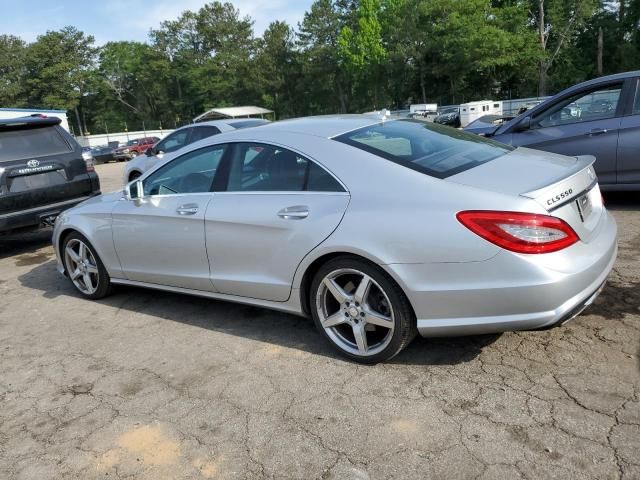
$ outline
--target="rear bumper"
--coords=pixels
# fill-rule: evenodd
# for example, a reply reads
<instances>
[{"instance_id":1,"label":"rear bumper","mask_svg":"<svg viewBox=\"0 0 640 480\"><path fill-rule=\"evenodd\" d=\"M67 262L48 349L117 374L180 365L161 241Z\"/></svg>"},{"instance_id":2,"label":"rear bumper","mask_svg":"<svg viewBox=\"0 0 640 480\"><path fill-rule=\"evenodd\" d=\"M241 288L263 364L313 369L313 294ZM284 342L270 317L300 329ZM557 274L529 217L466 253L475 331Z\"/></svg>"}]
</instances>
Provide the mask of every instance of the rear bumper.
<instances>
[{"instance_id":1,"label":"rear bumper","mask_svg":"<svg viewBox=\"0 0 640 480\"><path fill-rule=\"evenodd\" d=\"M560 252L541 255L519 255L504 251L484 262L411 265L388 265L391 274L402 280L417 317L417 326L420 334L425 337L482 334L509 331L547 328L565 323L578 314L596 298L613 266L617 255L617 229L614 219L605 211L597 233L588 243L580 243Z\"/></svg>"},{"instance_id":2,"label":"rear bumper","mask_svg":"<svg viewBox=\"0 0 640 480\"><path fill-rule=\"evenodd\" d=\"M5 214L0 214L0 233L8 233L30 228L36 228L53 225L53 221L61 212L74 206L96 195L100 195L100 191L96 191L90 195L74 198L37 207L22 210Z\"/></svg>"},{"instance_id":3,"label":"rear bumper","mask_svg":"<svg viewBox=\"0 0 640 480\"><path fill-rule=\"evenodd\" d=\"M116 152L115 151L112 157L114 158L112 159L119 160L128 160L132 158L134 156L130 153Z\"/></svg>"}]
</instances>

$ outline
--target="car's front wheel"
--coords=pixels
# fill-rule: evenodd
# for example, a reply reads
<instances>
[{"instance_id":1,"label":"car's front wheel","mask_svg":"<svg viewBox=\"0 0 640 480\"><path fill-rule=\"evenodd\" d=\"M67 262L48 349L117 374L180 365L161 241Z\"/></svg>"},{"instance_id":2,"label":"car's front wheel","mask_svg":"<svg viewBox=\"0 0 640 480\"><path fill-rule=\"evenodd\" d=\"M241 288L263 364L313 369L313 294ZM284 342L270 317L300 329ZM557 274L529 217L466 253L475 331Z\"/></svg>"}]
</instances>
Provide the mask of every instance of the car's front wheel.
<instances>
[{"instance_id":1,"label":"car's front wheel","mask_svg":"<svg viewBox=\"0 0 640 480\"><path fill-rule=\"evenodd\" d=\"M62 254L65 268L68 275L76 289L87 298L94 299L99 299L108 295L112 289L109 276L102 262L93 248L85 237L75 232L68 235L65 239L62 248Z\"/></svg>"},{"instance_id":2,"label":"car's front wheel","mask_svg":"<svg viewBox=\"0 0 640 480\"><path fill-rule=\"evenodd\" d=\"M409 344L416 334L416 320L409 302L399 286L380 268L356 257L345 256L332 259L319 269L312 282L310 293L310 301L311 313L317 327L326 339L341 353L357 362L371 364L391 359Z\"/></svg>"}]
</instances>

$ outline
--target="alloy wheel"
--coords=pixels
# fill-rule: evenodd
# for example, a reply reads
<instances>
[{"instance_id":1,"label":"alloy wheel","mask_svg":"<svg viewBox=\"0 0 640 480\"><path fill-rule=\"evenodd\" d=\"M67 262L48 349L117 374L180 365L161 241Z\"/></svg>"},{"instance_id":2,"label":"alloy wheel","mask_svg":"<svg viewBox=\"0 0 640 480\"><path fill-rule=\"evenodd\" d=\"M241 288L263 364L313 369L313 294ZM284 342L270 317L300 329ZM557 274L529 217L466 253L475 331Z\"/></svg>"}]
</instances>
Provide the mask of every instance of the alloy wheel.
<instances>
[{"instance_id":1,"label":"alloy wheel","mask_svg":"<svg viewBox=\"0 0 640 480\"><path fill-rule=\"evenodd\" d=\"M358 270L345 268L333 271L324 277L317 290L316 303L319 320L326 333L335 345L348 353L359 356L372 356L384 350L391 341L395 327L395 320L393 308L388 296L380 285L368 275Z\"/></svg>"},{"instance_id":2,"label":"alloy wheel","mask_svg":"<svg viewBox=\"0 0 640 480\"><path fill-rule=\"evenodd\" d=\"M73 238L65 245L65 262L69 276L72 281L78 290L84 294L91 295L97 291L99 284L99 273L96 259L86 244L77 238Z\"/></svg>"}]
</instances>

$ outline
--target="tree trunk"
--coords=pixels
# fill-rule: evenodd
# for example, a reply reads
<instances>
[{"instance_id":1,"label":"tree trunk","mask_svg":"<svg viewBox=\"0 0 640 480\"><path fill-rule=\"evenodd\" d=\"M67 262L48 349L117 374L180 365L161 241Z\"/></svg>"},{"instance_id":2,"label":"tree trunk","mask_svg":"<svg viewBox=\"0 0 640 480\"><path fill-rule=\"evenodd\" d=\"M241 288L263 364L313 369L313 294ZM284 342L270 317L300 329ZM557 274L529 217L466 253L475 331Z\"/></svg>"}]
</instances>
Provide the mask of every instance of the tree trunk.
<instances>
[{"instance_id":1,"label":"tree trunk","mask_svg":"<svg viewBox=\"0 0 640 480\"><path fill-rule=\"evenodd\" d=\"M84 134L83 128L80 116L77 105L74 109L79 131L79 135L77 136L83 136Z\"/></svg>"},{"instance_id":2,"label":"tree trunk","mask_svg":"<svg viewBox=\"0 0 640 480\"><path fill-rule=\"evenodd\" d=\"M600 77L603 73L603 31L602 27L599 27L598 35L597 50L597 73Z\"/></svg>"},{"instance_id":3,"label":"tree trunk","mask_svg":"<svg viewBox=\"0 0 640 480\"><path fill-rule=\"evenodd\" d=\"M543 58L546 53L545 21L544 0L538 0L538 6L539 10L538 15L538 29L540 45L543 53ZM539 76L538 97L546 96L546 76L547 72L546 59L544 58L540 60L539 71Z\"/></svg>"},{"instance_id":4,"label":"tree trunk","mask_svg":"<svg viewBox=\"0 0 640 480\"><path fill-rule=\"evenodd\" d=\"M455 90L455 86L453 77L450 77L450 89L452 101L451 103L454 104L456 103ZM426 104L426 100L425 98L425 102Z\"/></svg>"},{"instance_id":5,"label":"tree trunk","mask_svg":"<svg viewBox=\"0 0 640 480\"><path fill-rule=\"evenodd\" d=\"M341 108L341 113L347 113L347 107L346 105L344 91L340 82L341 81L336 81Z\"/></svg>"},{"instance_id":6,"label":"tree trunk","mask_svg":"<svg viewBox=\"0 0 640 480\"><path fill-rule=\"evenodd\" d=\"M426 91L424 75L424 67L421 61L420 66L419 72L420 78L420 83L422 98L422 103L426 103L427 101L426 95Z\"/></svg>"}]
</instances>

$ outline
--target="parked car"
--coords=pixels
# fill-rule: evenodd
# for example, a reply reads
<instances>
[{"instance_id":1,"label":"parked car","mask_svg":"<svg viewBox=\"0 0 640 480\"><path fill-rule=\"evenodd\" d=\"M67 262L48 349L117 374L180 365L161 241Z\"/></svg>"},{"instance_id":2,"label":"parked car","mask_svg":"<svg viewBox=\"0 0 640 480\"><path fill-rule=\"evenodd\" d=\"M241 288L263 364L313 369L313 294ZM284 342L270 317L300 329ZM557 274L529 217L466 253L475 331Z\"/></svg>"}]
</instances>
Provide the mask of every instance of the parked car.
<instances>
[{"instance_id":1,"label":"parked car","mask_svg":"<svg viewBox=\"0 0 640 480\"><path fill-rule=\"evenodd\" d=\"M440 124L450 126L458 129L461 125L459 107L453 107L451 108L444 109L434 118L434 122Z\"/></svg>"},{"instance_id":2,"label":"parked car","mask_svg":"<svg viewBox=\"0 0 640 480\"><path fill-rule=\"evenodd\" d=\"M60 126L61 120L55 117L25 117L0 120L0 234L5 234L52 225L57 215L62 211L100 193L99 181L89 153L83 151L79 144Z\"/></svg>"},{"instance_id":3,"label":"parked car","mask_svg":"<svg viewBox=\"0 0 640 480\"><path fill-rule=\"evenodd\" d=\"M595 168L603 190L640 190L640 87L640 70L600 78L579 84L563 91L502 126L496 127L486 134L499 141L510 145L527 147L568 155L595 155Z\"/></svg>"},{"instance_id":4,"label":"parked car","mask_svg":"<svg viewBox=\"0 0 640 480\"><path fill-rule=\"evenodd\" d=\"M106 145L102 145L91 148L91 153L93 157L96 164L103 163L107 163L111 161L115 160L115 146Z\"/></svg>"},{"instance_id":5,"label":"parked car","mask_svg":"<svg viewBox=\"0 0 640 480\"><path fill-rule=\"evenodd\" d=\"M516 149L467 133L424 121L360 115L344 115L289 120L213 136L184 148L169 161L146 173L119 192L102 196L64 213L56 224L53 240L60 271L65 273L79 292L89 299L103 298L115 284L140 286L256 305L312 317L322 335L337 350L357 362L371 363L391 358L408 345L417 332L425 336L462 335L549 327L564 324L582 311L597 296L616 258L616 223L605 209L589 158L574 158L526 149Z\"/></svg>"},{"instance_id":6,"label":"parked car","mask_svg":"<svg viewBox=\"0 0 640 480\"><path fill-rule=\"evenodd\" d=\"M119 161L123 161L128 160L146 152L147 149L153 146L156 142L160 141L160 137L144 137L139 139L129 140L124 146L114 149L114 158Z\"/></svg>"},{"instance_id":7,"label":"parked car","mask_svg":"<svg viewBox=\"0 0 640 480\"><path fill-rule=\"evenodd\" d=\"M156 166L160 160L165 160L166 154L172 154L187 145L222 132L262 125L270 122L262 119L230 119L226 120L208 121L184 126L175 130L161 141L146 151L145 155L141 155L129 162L125 167L123 177L123 182L127 183L135 179L152 167Z\"/></svg>"}]
</instances>

